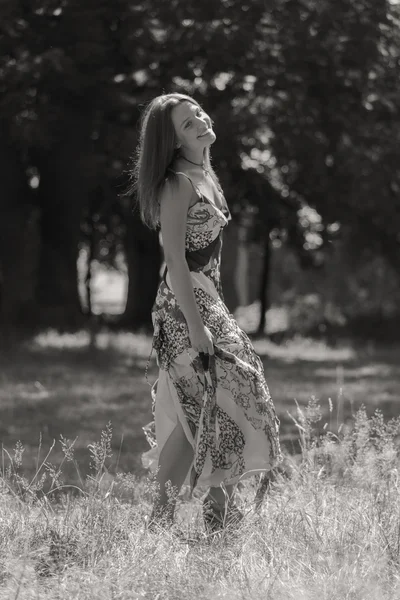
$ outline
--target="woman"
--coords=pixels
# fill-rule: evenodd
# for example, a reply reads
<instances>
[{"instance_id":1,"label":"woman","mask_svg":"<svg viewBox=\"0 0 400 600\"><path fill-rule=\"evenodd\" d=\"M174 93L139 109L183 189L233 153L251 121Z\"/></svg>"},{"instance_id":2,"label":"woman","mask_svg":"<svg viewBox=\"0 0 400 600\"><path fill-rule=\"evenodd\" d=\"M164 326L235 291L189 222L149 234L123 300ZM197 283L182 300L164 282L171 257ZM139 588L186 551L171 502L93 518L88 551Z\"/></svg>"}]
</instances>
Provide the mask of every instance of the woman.
<instances>
[{"instance_id":1,"label":"woman","mask_svg":"<svg viewBox=\"0 0 400 600\"><path fill-rule=\"evenodd\" d=\"M234 485L245 476L272 469L281 459L279 440L279 423L264 377L262 364L245 333L241 330L223 302L220 281L220 260L223 230L231 216L216 175L211 166L209 148L216 138L210 118L195 100L185 95L174 93L157 97L147 107L143 115L139 148L135 170L135 186L143 222L153 229L160 226L166 265L152 312L154 328L153 346L156 350L160 376L152 389L154 422L144 430L153 449L148 454L157 453L160 493L153 510L153 519L163 516L172 521L175 505L168 492L170 484L179 491L187 476L192 490L198 484L210 486L210 490L204 502L204 520L212 529L239 515L233 501Z\"/></svg>"}]
</instances>

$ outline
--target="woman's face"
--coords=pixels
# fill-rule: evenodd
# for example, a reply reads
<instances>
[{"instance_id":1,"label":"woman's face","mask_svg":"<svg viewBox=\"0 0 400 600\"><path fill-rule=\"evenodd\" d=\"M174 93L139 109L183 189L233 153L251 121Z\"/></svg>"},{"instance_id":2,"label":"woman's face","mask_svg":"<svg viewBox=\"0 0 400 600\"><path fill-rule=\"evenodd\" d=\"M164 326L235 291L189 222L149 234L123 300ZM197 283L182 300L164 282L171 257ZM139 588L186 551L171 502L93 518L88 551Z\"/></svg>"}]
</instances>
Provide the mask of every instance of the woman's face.
<instances>
[{"instance_id":1,"label":"woman's face","mask_svg":"<svg viewBox=\"0 0 400 600\"><path fill-rule=\"evenodd\" d=\"M182 148L195 152L201 150L210 145L216 140L216 136L212 128L212 123L210 117L198 106L188 101L184 101L175 106L170 113L178 141Z\"/></svg>"}]
</instances>

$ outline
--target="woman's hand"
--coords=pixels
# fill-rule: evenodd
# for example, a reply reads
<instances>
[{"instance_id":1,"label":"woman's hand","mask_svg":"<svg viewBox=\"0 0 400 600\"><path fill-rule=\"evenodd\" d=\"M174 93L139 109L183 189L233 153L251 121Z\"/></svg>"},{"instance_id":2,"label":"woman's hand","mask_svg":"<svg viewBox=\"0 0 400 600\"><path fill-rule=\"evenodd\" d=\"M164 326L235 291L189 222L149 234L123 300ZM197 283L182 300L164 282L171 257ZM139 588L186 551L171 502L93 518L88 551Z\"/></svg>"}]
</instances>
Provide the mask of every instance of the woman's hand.
<instances>
[{"instance_id":1,"label":"woman's hand","mask_svg":"<svg viewBox=\"0 0 400 600\"><path fill-rule=\"evenodd\" d=\"M214 353L213 337L210 331L206 326L203 325L198 327L193 328L189 328L189 335L192 347L197 353L201 353L206 354L213 355Z\"/></svg>"}]
</instances>

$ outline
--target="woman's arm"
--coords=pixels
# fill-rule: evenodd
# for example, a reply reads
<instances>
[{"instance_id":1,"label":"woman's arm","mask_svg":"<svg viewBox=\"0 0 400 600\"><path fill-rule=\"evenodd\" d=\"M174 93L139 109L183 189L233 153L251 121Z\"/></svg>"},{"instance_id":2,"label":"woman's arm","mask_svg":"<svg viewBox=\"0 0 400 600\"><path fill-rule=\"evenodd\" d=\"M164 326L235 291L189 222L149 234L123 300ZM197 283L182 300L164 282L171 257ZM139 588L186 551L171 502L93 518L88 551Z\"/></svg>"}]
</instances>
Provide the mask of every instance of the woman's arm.
<instances>
[{"instance_id":1,"label":"woman's arm","mask_svg":"<svg viewBox=\"0 0 400 600\"><path fill-rule=\"evenodd\" d=\"M190 273L185 256L185 242L187 214L194 189L186 178L179 177L177 183L166 182L160 198L160 220L165 259L167 265L173 292L185 318L189 329L189 335L194 349L199 352L213 353L212 335L204 325L196 302Z\"/></svg>"}]
</instances>

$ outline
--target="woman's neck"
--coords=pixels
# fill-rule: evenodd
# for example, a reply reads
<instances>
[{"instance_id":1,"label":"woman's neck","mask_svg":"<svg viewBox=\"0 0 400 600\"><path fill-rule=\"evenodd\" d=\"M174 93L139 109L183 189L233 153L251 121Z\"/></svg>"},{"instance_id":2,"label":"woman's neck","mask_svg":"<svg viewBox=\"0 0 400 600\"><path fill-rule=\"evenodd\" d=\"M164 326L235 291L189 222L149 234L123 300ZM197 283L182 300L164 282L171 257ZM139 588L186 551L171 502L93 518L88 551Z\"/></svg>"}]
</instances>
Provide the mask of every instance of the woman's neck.
<instances>
[{"instance_id":1,"label":"woman's neck","mask_svg":"<svg viewBox=\"0 0 400 600\"><path fill-rule=\"evenodd\" d=\"M190 164L196 165L200 167L204 167L204 152L202 151L196 152L188 150L185 149L185 150L181 152L179 157L183 159L189 163Z\"/></svg>"}]
</instances>

